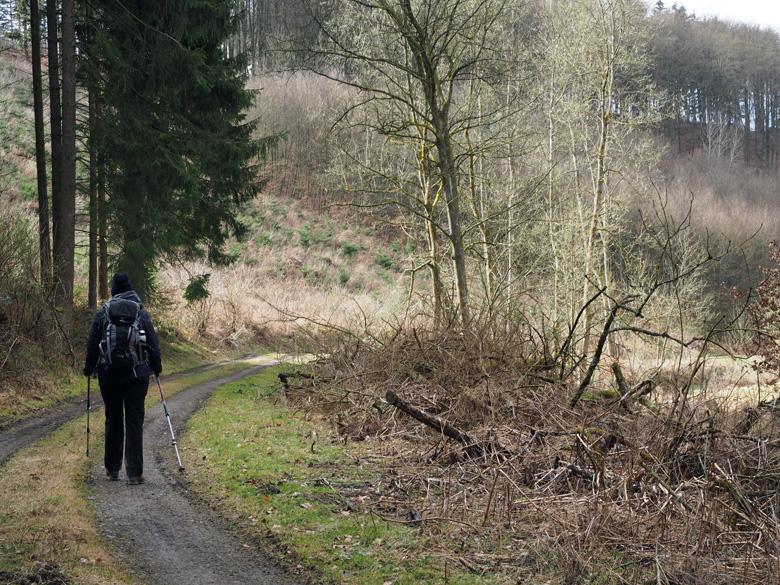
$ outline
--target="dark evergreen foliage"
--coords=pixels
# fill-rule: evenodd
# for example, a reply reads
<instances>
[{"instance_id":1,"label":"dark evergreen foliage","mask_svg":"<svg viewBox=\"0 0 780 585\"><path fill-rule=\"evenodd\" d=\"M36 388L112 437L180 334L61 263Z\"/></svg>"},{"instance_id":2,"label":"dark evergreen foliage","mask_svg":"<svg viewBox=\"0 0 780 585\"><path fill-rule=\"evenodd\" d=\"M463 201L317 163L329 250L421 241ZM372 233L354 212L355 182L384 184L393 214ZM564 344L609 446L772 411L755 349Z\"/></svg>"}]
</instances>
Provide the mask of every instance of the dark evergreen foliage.
<instances>
[{"instance_id":1,"label":"dark evergreen foliage","mask_svg":"<svg viewBox=\"0 0 780 585\"><path fill-rule=\"evenodd\" d=\"M158 257L204 257L213 263L226 263L232 259L223 250L227 238L244 232L236 215L242 204L254 196L260 187L255 163L268 141L253 139L253 123L246 121L244 113L253 101L253 93L245 89L244 64L240 58L227 58L223 51L223 42L235 31L230 0L181 0L162 2L137 1L120 3L105 0L94 3L93 32L85 49L85 67L95 68L87 77L97 83L101 109L95 128L97 149L104 154L105 175L109 196L108 208L112 242L118 253L116 268L128 273L142 294L150 290Z\"/></svg>"}]
</instances>

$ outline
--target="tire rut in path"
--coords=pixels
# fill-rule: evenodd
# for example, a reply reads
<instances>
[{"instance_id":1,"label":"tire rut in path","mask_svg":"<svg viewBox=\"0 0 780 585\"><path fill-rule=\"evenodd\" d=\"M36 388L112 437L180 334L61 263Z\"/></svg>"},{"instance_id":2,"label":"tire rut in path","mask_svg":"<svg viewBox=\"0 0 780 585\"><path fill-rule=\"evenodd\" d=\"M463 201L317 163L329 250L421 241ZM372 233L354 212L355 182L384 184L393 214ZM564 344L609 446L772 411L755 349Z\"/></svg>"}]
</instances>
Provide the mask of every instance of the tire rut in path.
<instances>
[{"instance_id":1,"label":"tire rut in path","mask_svg":"<svg viewBox=\"0 0 780 585\"><path fill-rule=\"evenodd\" d=\"M191 585L291 585L300 583L261 552L244 546L215 513L189 499L182 483L161 403L147 410L144 429L145 485L129 486L126 481L110 482L105 478L101 458L102 449L98 448L88 488L93 498L101 533L111 542L118 557L134 572L150 583L162 585L184 584ZM187 420L219 386L256 373L267 366L257 366L229 376L194 386L166 399L177 436L183 429ZM185 468L188 448L180 444ZM149 392L156 391L152 383Z\"/></svg>"}]
</instances>

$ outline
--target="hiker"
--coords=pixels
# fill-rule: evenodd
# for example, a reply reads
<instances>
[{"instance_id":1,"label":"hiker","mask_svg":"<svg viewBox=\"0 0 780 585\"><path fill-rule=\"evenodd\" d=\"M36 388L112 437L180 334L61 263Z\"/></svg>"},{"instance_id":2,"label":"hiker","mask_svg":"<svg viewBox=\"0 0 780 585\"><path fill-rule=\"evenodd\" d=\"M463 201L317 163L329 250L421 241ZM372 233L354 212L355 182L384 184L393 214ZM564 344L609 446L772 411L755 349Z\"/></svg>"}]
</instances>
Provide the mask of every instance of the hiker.
<instances>
[{"instance_id":1,"label":"hiker","mask_svg":"<svg viewBox=\"0 0 780 585\"><path fill-rule=\"evenodd\" d=\"M90 329L83 373L88 377L97 371L101 395L105 406L105 450L104 463L107 476L113 481L118 480L124 452L125 469L129 484L134 485L143 483L143 437L144 403L147 392L150 374L158 376L162 370L160 350L157 337L151 319L142 307L141 302L126 274L118 273L113 276L111 291L112 297L96 314Z\"/></svg>"}]
</instances>

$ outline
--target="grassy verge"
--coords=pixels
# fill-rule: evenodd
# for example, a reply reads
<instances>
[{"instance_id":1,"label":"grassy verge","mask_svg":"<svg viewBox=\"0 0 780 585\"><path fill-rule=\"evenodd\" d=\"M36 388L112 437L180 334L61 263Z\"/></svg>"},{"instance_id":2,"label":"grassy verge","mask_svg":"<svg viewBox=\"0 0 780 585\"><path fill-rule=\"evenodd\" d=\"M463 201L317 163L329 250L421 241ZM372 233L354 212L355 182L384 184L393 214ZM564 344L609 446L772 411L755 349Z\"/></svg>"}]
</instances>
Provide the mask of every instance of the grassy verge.
<instances>
[{"instance_id":1,"label":"grassy verge","mask_svg":"<svg viewBox=\"0 0 780 585\"><path fill-rule=\"evenodd\" d=\"M60 583L40 577L46 572L42 565L56 566L72 583L85 584L134 583L99 536L94 513L88 502L85 486L91 463L84 455L85 420L83 416L63 426L54 433L17 453L0 471L0 582L13 582L13 575L36 575L39 580L28 582ZM166 383L166 395L172 395L183 389L245 368L247 364L232 364L183 377ZM93 458L101 458L103 433L100 416L93 417ZM155 392L149 391L146 404L148 408L160 400Z\"/></svg>"},{"instance_id":2,"label":"grassy verge","mask_svg":"<svg viewBox=\"0 0 780 585\"><path fill-rule=\"evenodd\" d=\"M416 528L383 520L378 514L360 508L361 495L375 483L376 468L361 457L361 447L336 445L327 427L280 404L278 400L277 367L218 389L204 408L190 420L187 436L188 443L199 451L192 457L188 475L197 493L239 527L248 538L260 541L270 536L279 549L287 550L293 563L317 576L314 581L366 585L428 583L491 583L492 579L461 572L443 558L430 554L426 535ZM317 433L317 442L312 450L313 433Z\"/></svg>"}]
</instances>

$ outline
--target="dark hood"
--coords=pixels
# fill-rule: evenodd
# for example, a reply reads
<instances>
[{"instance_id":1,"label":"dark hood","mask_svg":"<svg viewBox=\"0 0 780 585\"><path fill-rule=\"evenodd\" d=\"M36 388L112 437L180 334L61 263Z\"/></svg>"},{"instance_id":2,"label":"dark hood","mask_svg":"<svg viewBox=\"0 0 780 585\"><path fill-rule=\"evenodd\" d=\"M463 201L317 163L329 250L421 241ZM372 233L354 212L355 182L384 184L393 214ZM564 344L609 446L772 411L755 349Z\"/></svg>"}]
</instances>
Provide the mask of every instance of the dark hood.
<instances>
[{"instance_id":1,"label":"dark hood","mask_svg":"<svg viewBox=\"0 0 780 585\"><path fill-rule=\"evenodd\" d=\"M120 293L113 296L112 299L117 299L130 300L142 305L142 301L136 292L131 290L126 292Z\"/></svg>"}]
</instances>

